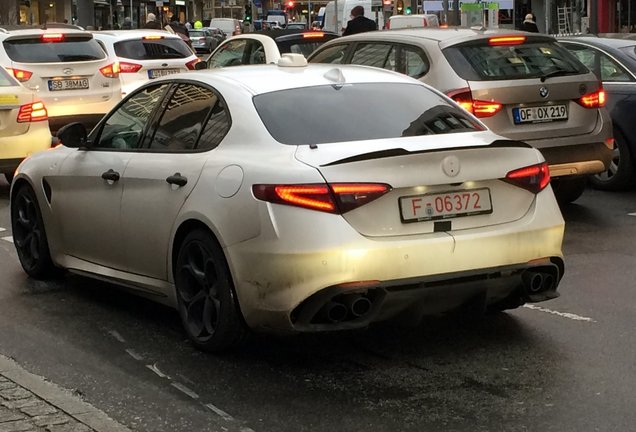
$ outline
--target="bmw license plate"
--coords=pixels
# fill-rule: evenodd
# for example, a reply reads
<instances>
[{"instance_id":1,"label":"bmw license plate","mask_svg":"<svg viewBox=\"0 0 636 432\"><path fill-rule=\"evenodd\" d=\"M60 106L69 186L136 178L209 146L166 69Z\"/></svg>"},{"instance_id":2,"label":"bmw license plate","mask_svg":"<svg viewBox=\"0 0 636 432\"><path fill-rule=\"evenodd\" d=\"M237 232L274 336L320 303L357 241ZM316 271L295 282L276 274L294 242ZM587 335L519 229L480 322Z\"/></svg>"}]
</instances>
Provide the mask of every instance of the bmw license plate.
<instances>
[{"instance_id":1,"label":"bmw license plate","mask_svg":"<svg viewBox=\"0 0 636 432\"><path fill-rule=\"evenodd\" d=\"M552 105L531 107L519 108L513 108L513 117L515 125L516 124L546 122L557 120L565 120L568 118L567 105L561 104L559 105Z\"/></svg>"},{"instance_id":2,"label":"bmw license plate","mask_svg":"<svg viewBox=\"0 0 636 432\"><path fill-rule=\"evenodd\" d=\"M49 91L77 90L89 88L89 80L86 78L81 78L79 79L56 79L48 80L48 85Z\"/></svg>"},{"instance_id":3,"label":"bmw license plate","mask_svg":"<svg viewBox=\"0 0 636 432\"><path fill-rule=\"evenodd\" d=\"M475 189L402 197L399 198L400 213L402 222L405 223L445 219L482 214L493 213L490 192L488 188Z\"/></svg>"},{"instance_id":4,"label":"bmw license plate","mask_svg":"<svg viewBox=\"0 0 636 432\"><path fill-rule=\"evenodd\" d=\"M152 79L168 75L179 73L181 71L178 69L150 69L152 70L148 70L148 75L150 79Z\"/></svg>"}]
</instances>

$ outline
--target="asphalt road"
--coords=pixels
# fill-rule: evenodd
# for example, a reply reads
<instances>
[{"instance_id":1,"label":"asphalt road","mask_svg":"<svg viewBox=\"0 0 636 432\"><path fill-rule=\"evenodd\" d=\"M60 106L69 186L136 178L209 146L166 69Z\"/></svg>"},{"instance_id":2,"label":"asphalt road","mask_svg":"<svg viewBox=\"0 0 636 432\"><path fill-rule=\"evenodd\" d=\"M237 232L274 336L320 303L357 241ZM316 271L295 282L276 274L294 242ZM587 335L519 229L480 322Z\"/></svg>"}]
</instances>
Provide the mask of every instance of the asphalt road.
<instances>
[{"instance_id":1,"label":"asphalt road","mask_svg":"<svg viewBox=\"0 0 636 432\"><path fill-rule=\"evenodd\" d=\"M590 190L575 204L563 208L566 221L566 272L558 299L477 320L448 317L430 319L414 330L384 325L363 332L295 337L254 336L241 351L221 356L199 353L186 339L176 312L119 290L107 284L72 276L50 284L30 280L22 273L11 241L0 239L0 353L14 358L25 368L77 393L118 421L137 431L316 431L628 431L636 428L636 295L636 191L618 194ZM10 237L8 187L0 179L0 227L6 228L0 238Z\"/></svg>"}]
</instances>

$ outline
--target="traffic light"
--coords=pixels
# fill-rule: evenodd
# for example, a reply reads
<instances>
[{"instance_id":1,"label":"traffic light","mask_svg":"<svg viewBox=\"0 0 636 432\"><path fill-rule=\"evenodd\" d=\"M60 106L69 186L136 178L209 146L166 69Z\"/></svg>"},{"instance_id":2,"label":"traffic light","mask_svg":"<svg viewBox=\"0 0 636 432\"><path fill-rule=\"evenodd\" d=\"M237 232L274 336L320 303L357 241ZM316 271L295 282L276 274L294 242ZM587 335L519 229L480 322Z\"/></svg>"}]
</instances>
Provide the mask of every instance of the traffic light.
<instances>
[{"instance_id":1,"label":"traffic light","mask_svg":"<svg viewBox=\"0 0 636 432\"><path fill-rule=\"evenodd\" d=\"M291 0L289 0L286 4L289 9L293 8L294 6L294 2Z\"/></svg>"},{"instance_id":2,"label":"traffic light","mask_svg":"<svg viewBox=\"0 0 636 432\"><path fill-rule=\"evenodd\" d=\"M252 21L252 7L251 2L245 4L244 18L244 22L249 23L253 22Z\"/></svg>"},{"instance_id":3,"label":"traffic light","mask_svg":"<svg viewBox=\"0 0 636 432\"><path fill-rule=\"evenodd\" d=\"M405 9L404 13L407 15L410 15L411 13L411 7L409 6L408 5Z\"/></svg>"}]
</instances>

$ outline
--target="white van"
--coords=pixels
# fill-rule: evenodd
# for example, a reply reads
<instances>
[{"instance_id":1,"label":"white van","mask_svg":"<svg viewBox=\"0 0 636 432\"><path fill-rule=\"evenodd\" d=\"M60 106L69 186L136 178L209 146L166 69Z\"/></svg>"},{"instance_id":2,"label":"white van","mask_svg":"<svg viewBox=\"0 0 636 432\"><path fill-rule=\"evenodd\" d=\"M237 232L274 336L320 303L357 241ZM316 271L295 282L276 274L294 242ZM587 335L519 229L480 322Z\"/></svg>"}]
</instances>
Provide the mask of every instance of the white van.
<instances>
[{"instance_id":1,"label":"white van","mask_svg":"<svg viewBox=\"0 0 636 432\"><path fill-rule=\"evenodd\" d=\"M387 23L386 29L420 28L423 27L439 27L439 20L437 15L433 14L418 14L416 15L395 15L390 17Z\"/></svg>"},{"instance_id":2,"label":"white van","mask_svg":"<svg viewBox=\"0 0 636 432\"><path fill-rule=\"evenodd\" d=\"M341 35L351 17L351 11L354 7L359 5L364 7L364 16L377 22L379 29L382 29L384 25L384 16L382 11L376 12L372 11L373 0L338 0L338 5L337 18L335 7L336 2L332 1L328 2L325 8L323 30L330 31Z\"/></svg>"}]
</instances>

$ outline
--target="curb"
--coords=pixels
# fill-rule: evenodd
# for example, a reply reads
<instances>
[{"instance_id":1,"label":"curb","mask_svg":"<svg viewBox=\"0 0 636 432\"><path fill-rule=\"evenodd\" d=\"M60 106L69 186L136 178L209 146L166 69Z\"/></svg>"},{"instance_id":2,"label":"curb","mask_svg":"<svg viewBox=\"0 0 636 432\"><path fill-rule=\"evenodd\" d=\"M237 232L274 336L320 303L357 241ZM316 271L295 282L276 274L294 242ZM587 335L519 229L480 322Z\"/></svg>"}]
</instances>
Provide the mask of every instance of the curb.
<instances>
[{"instance_id":1,"label":"curb","mask_svg":"<svg viewBox=\"0 0 636 432\"><path fill-rule=\"evenodd\" d=\"M20 366L13 360L0 354L0 375L29 391L46 402L54 406L79 422L98 432L132 432L127 427L110 418L102 411L83 401L69 391L54 384L41 377L27 371Z\"/></svg>"}]
</instances>

